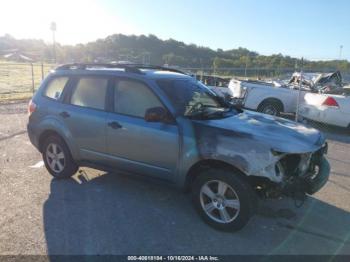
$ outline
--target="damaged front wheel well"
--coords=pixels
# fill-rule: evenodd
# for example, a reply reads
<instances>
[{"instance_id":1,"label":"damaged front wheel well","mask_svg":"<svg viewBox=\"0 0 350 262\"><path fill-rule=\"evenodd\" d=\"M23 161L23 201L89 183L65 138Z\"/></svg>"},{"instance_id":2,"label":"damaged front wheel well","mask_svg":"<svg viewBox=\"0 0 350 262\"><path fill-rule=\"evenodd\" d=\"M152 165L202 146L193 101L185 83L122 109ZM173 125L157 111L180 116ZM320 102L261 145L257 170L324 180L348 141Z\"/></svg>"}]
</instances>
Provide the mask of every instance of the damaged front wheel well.
<instances>
[{"instance_id":1,"label":"damaged front wheel well","mask_svg":"<svg viewBox=\"0 0 350 262\"><path fill-rule=\"evenodd\" d=\"M239 176L245 180L249 182L251 182L250 181L249 177L240 170L234 166L222 161L218 160L214 160L206 159L207 160L202 160L193 165L188 172L186 177L185 184L185 192L189 192L191 190L191 186L196 177L200 174L201 170L205 169L214 168L219 169L228 170Z\"/></svg>"}]
</instances>

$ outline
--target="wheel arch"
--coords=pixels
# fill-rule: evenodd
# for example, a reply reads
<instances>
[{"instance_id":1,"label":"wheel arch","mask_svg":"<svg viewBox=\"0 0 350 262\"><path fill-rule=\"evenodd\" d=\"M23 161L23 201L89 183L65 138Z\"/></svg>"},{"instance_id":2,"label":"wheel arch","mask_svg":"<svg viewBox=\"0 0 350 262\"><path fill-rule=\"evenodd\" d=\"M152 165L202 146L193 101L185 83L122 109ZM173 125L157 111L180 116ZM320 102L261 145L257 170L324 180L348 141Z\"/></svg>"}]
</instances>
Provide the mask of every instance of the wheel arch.
<instances>
[{"instance_id":1,"label":"wheel arch","mask_svg":"<svg viewBox=\"0 0 350 262\"><path fill-rule=\"evenodd\" d=\"M51 136L56 136L62 139L68 147L66 140L65 142L65 138L58 132L55 130L49 129L42 132L39 137L39 150L42 154L43 150L43 147L46 139Z\"/></svg>"},{"instance_id":2,"label":"wheel arch","mask_svg":"<svg viewBox=\"0 0 350 262\"><path fill-rule=\"evenodd\" d=\"M67 129L63 122L56 118L52 117L48 117L39 123L37 134L38 132L38 148L41 153L42 151L43 141L50 135L55 135L59 137L64 141L70 152L74 160L79 160L80 158L79 151L75 141L74 140L71 133L69 129Z\"/></svg>"},{"instance_id":3,"label":"wheel arch","mask_svg":"<svg viewBox=\"0 0 350 262\"><path fill-rule=\"evenodd\" d=\"M70 153L73 158L73 159L77 159L77 154L73 147L68 142L66 137L61 133L56 130L51 129L47 129L41 133L39 137L38 144L39 150L42 154L43 150L43 146L45 142L46 139L51 136L56 136L60 138L65 144L69 150Z\"/></svg>"},{"instance_id":4,"label":"wheel arch","mask_svg":"<svg viewBox=\"0 0 350 262\"><path fill-rule=\"evenodd\" d=\"M191 191L191 186L196 177L198 176L201 170L208 168L215 168L219 169L228 170L235 173L235 175L237 175L243 179L249 181L248 177L250 177L241 170L235 166L229 163L220 160L210 159L203 159L193 164L189 169L186 175L185 181L184 184L184 188L185 192L187 192Z\"/></svg>"}]
</instances>

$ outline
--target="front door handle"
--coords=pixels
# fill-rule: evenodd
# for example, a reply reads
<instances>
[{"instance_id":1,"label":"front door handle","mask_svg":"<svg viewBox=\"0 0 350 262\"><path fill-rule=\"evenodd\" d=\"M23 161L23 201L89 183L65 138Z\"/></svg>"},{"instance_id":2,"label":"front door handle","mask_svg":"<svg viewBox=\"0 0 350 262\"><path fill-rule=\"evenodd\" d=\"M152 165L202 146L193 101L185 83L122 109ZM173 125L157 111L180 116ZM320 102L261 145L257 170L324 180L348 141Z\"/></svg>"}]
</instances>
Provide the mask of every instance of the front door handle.
<instances>
[{"instance_id":1,"label":"front door handle","mask_svg":"<svg viewBox=\"0 0 350 262\"><path fill-rule=\"evenodd\" d=\"M59 114L59 115L64 118L66 118L70 117L70 114L68 112L64 111Z\"/></svg>"},{"instance_id":2,"label":"front door handle","mask_svg":"<svg viewBox=\"0 0 350 262\"><path fill-rule=\"evenodd\" d=\"M114 121L113 122L109 122L108 125L109 126L114 129L117 129L122 128L122 124L121 126L118 122Z\"/></svg>"}]
</instances>

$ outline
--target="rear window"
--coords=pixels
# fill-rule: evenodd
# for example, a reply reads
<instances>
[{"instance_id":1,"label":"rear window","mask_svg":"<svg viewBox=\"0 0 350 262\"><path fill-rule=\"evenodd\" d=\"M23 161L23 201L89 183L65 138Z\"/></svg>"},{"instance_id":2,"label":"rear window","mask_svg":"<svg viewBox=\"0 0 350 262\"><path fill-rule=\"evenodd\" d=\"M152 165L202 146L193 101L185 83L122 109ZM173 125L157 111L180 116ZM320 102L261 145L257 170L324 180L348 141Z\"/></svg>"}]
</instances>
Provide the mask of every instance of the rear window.
<instances>
[{"instance_id":1,"label":"rear window","mask_svg":"<svg viewBox=\"0 0 350 262\"><path fill-rule=\"evenodd\" d=\"M57 77L52 80L49 83L46 88L44 92L44 96L57 100L60 99L61 96L64 88L69 78L67 77Z\"/></svg>"},{"instance_id":2,"label":"rear window","mask_svg":"<svg viewBox=\"0 0 350 262\"><path fill-rule=\"evenodd\" d=\"M104 110L105 108L105 102L107 90L108 80L107 78L95 77L83 77L79 79L79 80L72 94L71 99L71 104L95 109Z\"/></svg>"}]
</instances>

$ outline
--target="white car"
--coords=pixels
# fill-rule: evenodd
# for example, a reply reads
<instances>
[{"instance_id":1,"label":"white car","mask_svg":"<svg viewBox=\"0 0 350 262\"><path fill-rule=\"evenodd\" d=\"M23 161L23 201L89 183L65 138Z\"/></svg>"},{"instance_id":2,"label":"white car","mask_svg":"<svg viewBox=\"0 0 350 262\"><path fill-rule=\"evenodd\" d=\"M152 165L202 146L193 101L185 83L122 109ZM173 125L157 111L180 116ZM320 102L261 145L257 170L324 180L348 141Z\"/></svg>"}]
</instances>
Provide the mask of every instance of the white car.
<instances>
[{"instance_id":1,"label":"white car","mask_svg":"<svg viewBox=\"0 0 350 262\"><path fill-rule=\"evenodd\" d=\"M350 128L350 96L337 95L323 94L307 93L304 97L304 102L300 106L299 115L303 118L319 122L331 125Z\"/></svg>"}]
</instances>

